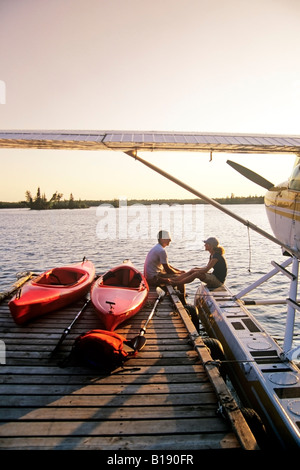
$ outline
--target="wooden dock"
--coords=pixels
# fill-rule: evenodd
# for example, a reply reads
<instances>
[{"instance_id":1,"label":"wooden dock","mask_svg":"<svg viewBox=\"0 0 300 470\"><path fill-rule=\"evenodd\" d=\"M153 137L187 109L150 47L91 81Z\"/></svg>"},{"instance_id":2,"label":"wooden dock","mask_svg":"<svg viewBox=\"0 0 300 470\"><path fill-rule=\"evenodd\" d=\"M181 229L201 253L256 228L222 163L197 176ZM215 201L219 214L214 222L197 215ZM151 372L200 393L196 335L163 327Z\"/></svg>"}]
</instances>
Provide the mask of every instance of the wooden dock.
<instances>
[{"instance_id":1,"label":"wooden dock","mask_svg":"<svg viewBox=\"0 0 300 470\"><path fill-rule=\"evenodd\" d=\"M80 334L94 328L102 328L91 304L73 327L56 357L49 361L49 355L57 343L63 331L67 327L84 304L84 300L61 311L54 312L38 319L25 326L17 326L12 319L6 301L0 304L1 333L0 339L5 345L5 358L0 365L0 449L13 450L106 450L111 451L164 450L245 449L256 449L256 443L237 406L221 377L207 350L174 291L170 289L170 295L165 297L147 328L145 336L147 340L145 348L120 368L108 375L92 369L72 364L61 368L59 362L67 357L75 338ZM156 292L151 292L146 306L134 317L122 325L117 331L129 339L138 335L150 312L156 298Z\"/></svg>"}]
</instances>

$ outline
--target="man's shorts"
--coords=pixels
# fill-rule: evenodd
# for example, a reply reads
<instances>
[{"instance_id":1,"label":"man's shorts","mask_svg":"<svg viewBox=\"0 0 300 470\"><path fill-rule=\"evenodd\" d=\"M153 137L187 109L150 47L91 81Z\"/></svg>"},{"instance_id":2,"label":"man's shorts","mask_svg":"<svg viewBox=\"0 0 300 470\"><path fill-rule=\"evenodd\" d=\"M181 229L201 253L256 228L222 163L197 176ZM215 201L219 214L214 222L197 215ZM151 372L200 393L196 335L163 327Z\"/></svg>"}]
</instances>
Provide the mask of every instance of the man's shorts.
<instances>
[{"instance_id":1,"label":"man's shorts","mask_svg":"<svg viewBox=\"0 0 300 470\"><path fill-rule=\"evenodd\" d=\"M160 273L150 279L147 279L147 280L149 287L157 287L165 284L166 279L170 278L170 275L162 273L160 275Z\"/></svg>"}]
</instances>

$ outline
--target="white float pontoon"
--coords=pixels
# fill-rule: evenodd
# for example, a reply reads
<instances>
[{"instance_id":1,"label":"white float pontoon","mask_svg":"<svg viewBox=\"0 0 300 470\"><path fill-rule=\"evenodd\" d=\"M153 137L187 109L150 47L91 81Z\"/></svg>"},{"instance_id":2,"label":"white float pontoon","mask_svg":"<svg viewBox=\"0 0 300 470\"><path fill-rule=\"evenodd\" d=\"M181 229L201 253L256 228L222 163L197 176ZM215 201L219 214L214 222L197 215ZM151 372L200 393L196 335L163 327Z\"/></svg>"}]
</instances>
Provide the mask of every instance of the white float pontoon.
<instances>
[{"instance_id":1,"label":"white float pontoon","mask_svg":"<svg viewBox=\"0 0 300 470\"><path fill-rule=\"evenodd\" d=\"M296 364L288 358L289 355L296 356L299 352L299 348L286 351L280 347L277 343L263 328L246 307L240 296L235 296L225 287L211 291L202 283L195 294L195 301L201 322L209 336L215 338L221 343L224 354L224 366L243 405L254 410L260 416L272 444L276 442L284 449L300 447L300 371ZM293 333L287 328L286 336L291 337Z\"/></svg>"}]
</instances>

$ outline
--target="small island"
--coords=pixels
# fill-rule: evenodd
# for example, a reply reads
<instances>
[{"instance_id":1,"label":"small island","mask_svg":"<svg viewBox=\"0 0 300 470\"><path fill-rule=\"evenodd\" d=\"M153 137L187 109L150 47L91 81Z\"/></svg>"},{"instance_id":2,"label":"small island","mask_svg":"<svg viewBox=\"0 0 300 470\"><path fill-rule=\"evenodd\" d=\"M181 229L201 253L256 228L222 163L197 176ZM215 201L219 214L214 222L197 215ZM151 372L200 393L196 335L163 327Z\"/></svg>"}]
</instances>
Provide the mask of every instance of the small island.
<instances>
[{"instance_id":1,"label":"small island","mask_svg":"<svg viewBox=\"0 0 300 470\"><path fill-rule=\"evenodd\" d=\"M41 194L40 188L38 188L36 196L33 198L30 191L27 190L25 194L27 207L33 210L61 209L66 209L85 208L89 207L85 203L80 200L76 201L71 192L69 200L63 199L63 194L56 191L52 196L50 200L48 201L45 194Z\"/></svg>"}]
</instances>

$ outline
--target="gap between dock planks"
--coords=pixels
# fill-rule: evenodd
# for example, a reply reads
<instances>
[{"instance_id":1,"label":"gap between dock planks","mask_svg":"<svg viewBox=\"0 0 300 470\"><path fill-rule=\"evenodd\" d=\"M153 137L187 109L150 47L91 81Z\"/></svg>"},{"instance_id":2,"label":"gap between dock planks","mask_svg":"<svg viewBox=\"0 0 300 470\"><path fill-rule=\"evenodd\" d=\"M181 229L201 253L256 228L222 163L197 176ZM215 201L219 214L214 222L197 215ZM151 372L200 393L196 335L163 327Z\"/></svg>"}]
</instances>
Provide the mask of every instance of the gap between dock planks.
<instances>
[{"instance_id":1,"label":"gap between dock planks","mask_svg":"<svg viewBox=\"0 0 300 470\"><path fill-rule=\"evenodd\" d=\"M58 367L58 362L67 356L76 337L81 333L101 326L92 306L88 307L63 344L56 359L49 361L49 354L55 346L63 331L83 305L84 300L62 310L43 316L27 325L21 326L16 325L10 315L7 303L0 304L1 331L0 338L6 345L6 365L0 365L0 449L38 449L158 450L240 449L242 445L227 420L217 414L219 400L197 353L194 349L188 331L179 313L175 310L170 298L166 297L160 305L156 314L148 325L145 336L147 340L146 347L122 367L108 376L92 369L74 366ZM155 299L155 292L150 292L147 304L137 315L116 330L129 339L136 336L148 317Z\"/></svg>"}]
</instances>

